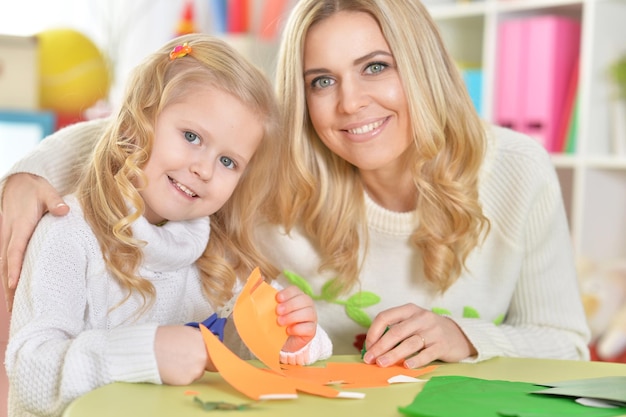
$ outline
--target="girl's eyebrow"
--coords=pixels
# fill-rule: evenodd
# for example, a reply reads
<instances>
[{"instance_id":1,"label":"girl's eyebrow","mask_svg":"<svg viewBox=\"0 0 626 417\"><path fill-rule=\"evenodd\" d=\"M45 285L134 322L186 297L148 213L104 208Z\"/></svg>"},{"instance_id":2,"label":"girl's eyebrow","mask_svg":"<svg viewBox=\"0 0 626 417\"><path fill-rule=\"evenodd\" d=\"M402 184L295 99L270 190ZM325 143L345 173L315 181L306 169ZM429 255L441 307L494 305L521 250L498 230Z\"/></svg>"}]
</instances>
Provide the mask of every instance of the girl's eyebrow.
<instances>
[{"instance_id":1,"label":"girl's eyebrow","mask_svg":"<svg viewBox=\"0 0 626 417\"><path fill-rule=\"evenodd\" d=\"M354 60L353 64L358 65L370 60L379 55L384 55L388 57L393 58L393 56L390 52L382 50L376 50ZM329 69L323 68L313 68L305 71L303 75L305 77L317 74L322 74L331 72Z\"/></svg>"}]
</instances>

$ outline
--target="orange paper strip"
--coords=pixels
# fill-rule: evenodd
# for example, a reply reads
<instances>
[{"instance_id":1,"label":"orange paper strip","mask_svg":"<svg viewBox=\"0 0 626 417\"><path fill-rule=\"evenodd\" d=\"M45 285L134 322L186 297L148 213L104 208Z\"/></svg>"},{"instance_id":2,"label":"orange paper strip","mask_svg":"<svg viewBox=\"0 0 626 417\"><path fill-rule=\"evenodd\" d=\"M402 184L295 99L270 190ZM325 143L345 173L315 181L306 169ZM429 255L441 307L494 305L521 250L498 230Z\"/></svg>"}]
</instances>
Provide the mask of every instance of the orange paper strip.
<instances>
[{"instance_id":1,"label":"orange paper strip","mask_svg":"<svg viewBox=\"0 0 626 417\"><path fill-rule=\"evenodd\" d=\"M416 378L421 375L434 371L438 367L435 365L417 369L408 369L398 365L385 368L374 365L370 365L363 363L345 363L329 362L324 368L318 367L306 367L291 365L283 365L284 374L289 377L302 379L321 384L340 383L342 388L363 388L388 386L390 378L400 375Z\"/></svg>"},{"instance_id":2,"label":"orange paper strip","mask_svg":"<svg viewBox=\"0 0 626 417\"><path fill-rule=\"evenodd\" d=\"M280 351L288 337L285 327L277 324L276 307L277 303L275 298L277 291L262 279L259 268L255 268L249 277L235 304L233 311L234 323L241 338L253 354L268 367L278 373L282 373L280 365Z\"/></svg>"},{"instance_id":3,"label":"orange paper strip","mask_svg":"<svg viewBox=\"0 0 626 417\"><path fill-rule=\"evenodd\" d=\"M256 367L238 357L221 343L218 338L209 331L202 323L199 327L209 354L213 363L220 374L230 385L245 395L255 400L266 399L280 399L297 397L297 390L315 395L331 398L337 397L342 393L332 388L302 380L285 377Z\"/></svg>"}]
</instances>

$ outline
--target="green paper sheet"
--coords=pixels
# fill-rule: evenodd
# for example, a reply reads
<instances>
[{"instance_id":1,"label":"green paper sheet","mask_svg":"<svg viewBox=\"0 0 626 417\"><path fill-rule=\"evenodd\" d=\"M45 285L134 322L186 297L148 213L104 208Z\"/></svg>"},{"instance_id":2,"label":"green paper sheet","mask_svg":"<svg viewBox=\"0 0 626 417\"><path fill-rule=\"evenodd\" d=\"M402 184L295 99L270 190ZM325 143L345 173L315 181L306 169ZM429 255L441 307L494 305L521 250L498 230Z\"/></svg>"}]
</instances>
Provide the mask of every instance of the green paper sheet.
<instances>
[{"instance_id":1,"label":"green paper sheet","mask_svg":"<svg viewBox=\"0 0 626 417\"><path fill-rule=\"evenodd\" d=\"M608 417L626 414L626 407L622 408L607 409L586 407L575 402L573 398L532 394L543 387L529 383L498 380L489 380L459 376L437 376L431 378L410 405L398 408L401 413L413 417L573 417L577 416L592 417Z\"/></svg>"},{"instance_id":2,"label":"green paper sheet","mask_svg":"<svg viewBox=\"0 0 626 417\"><path fill-rule=\"evenodd\" d=\"M617 376L613 377L606 377L583 379L568 381L556 382L548 384L540 384L551 388L535 392L538 394L549 394L576 397L584 397L617 402L626 403L626 376Z\"/></svg>"}]
</instances>

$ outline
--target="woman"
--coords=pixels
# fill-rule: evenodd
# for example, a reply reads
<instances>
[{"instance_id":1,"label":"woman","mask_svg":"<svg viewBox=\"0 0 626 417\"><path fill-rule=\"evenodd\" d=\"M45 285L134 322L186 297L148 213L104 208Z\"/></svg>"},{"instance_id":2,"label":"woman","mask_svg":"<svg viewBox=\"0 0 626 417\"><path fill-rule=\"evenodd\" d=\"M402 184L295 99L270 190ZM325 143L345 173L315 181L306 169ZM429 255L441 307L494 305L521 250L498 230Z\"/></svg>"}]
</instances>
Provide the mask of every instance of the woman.
<instances>
[{"instance_id":1,"label":"woman","mask_svg":"<svg viewBox=\"0 0 626 417\"><path fill-rule=\"evenodd\" d=\"M569 234L556 173L545 150L527 136L481 123L455 67L427 10L416 0L301 0L295 5L284 30L277 70L278 97L285 112L288 137L277 165L280 177L274 204L268 203L269 223L259 230L260 242L286 277L317 299L319 321L332 338L335 353L356 353L365 339L364 361L385 366L402 361L406 367L419 367L431 361L481 361L498 355L577 359L587 359L589 334L579 296ZM16 236L10 255L12 271L20 261L20 241L30 233L16 213L34 207L33 199L21 203L10 198L41 179L17 176L5 185L2 254L10 236ZM28 193L37 196L41 210L55 207L59 201L45 184ZM42 159L42 152L11 171L31 171ZM75 127L65 133L67 144L80 135L89 134L86 127ZM70 145L81 154L89 145ZM67 186L67 181L52 184Z\"/></svg>"}]
</instances>

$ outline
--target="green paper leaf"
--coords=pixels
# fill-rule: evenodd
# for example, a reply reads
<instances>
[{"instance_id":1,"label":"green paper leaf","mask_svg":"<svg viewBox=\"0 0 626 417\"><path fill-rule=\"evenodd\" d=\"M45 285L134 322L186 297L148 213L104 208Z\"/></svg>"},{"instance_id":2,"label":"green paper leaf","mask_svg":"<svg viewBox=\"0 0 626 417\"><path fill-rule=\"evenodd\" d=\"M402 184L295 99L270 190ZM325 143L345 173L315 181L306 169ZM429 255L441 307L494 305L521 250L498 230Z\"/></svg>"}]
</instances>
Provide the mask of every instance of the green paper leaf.
<instances>
[{"instance_id":1,"label":"green paper leaf","mask_svg":"<svg viewBox=\"0 0 626 417\"><path fill-rule=\"evenodd\" d=\"M290 271L285 270L283 273L289 282L301 289L304 293L314 298L312 289L308 282L303 278L296 274Z\"/></svg>"},{"instance_id":2,"label":"green paper leaf","mask_svg":"<svg viewBox=\"0 0 626 417\"><path fill-rule=\"evenodd\" d=\"M477 310L471 307L467 306L465 306L463 310L463 317L466 318L480 318L480 315Z\"/></svg>"},{"instance_id":3,"label":"green paper leaf","mask_svg":"<svg viewBox=\"0 0 626 417\"><path fill-rule=\"evenodd\" d=\"M347 316L360 325L367 328L371 325L372 320L361 308L348 304L345 309Z\"/></svg>"},{"instance_id":4,"label":"green paper leaf","mask_svg":"<svg viewBox=\"0 0 626 417\"><path fill-rule=\"evenodd\" d=\"M219 401L217 402L203 402L199 397L194 397L194 402L200 405L203 410L208 411L220 410L222 411L227 410L236 411L243 410L247 410L251 408L252 403L237 404L233 404Z\"/></svg>"},{"instance_id":5,"label":"green paper leaf","mask_svg":"<svg viewBox=\"0 0 626 417\"><path fill-rule=\"evenodd\" d=\"M323 285L321 293L321 299L327 301L332 301L336 299L339 293L340 287L339 285L336 285L336 278L328 281Z\"/></svg>"},{"instance_id":6,"label":"green paper leaf","mask_svg":"<svg viewBox=\"0 0 626 417\"><path fill-rule=\"evenodd\" d=\"M450 316L452 315L450 311L446 309L443 308L433 307L431 311L435 313L436 314L446 316Z\"/></svg>"},{"instance_id":7,"label":"green paper leaf","mask_svg":"<svg viewBox=\"0 0 626 417\"><path fill-rule=\"evenodd\" d=\"M359 307L362 308L371 306L376 304L380 301L380 297L375 294L371 292L366 291L362 291L352 295L347 301L346 304L349 306Z\"/></svg>"}]
</instances>

